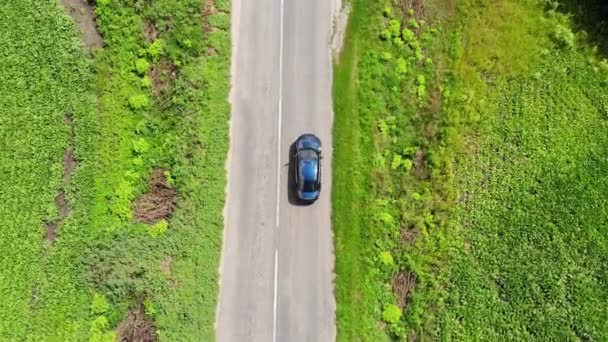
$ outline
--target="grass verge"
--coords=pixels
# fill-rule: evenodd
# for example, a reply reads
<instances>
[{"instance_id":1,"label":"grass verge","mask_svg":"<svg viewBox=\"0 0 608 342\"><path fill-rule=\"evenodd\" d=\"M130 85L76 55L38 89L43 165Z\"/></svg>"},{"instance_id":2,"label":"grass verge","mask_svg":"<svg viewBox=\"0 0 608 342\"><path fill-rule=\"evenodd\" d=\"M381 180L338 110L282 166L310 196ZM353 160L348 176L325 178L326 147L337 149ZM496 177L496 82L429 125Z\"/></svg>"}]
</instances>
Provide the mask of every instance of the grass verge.
<instances>
[{"instance_id":1,"label":"grass verge","mask_svg":"<svg viewBox=\"0 0 608 342\"><path fill-rule=\"evenodd\" d=\"M586 36L572 31L570 19L559 12L558 2L517 1L440 3L355 1L344 54L336 69L334 96L336 105L334 183L334 223L337 260L338 340L378 341L385 335L402 340L428 338L485 340L507 336L514 339L602 339L607 333L599 322L606 320L593 303L607 301L603 284L608 276L601 268L607 256L602 220L606 207L601 156L606 147L605 97L601 89L606 86L606 61L587 45Z\"/></svg>"},{"instance_id":2,"label":"grass verge","mask_svg":"<svg viewBox=\"0 0 608 342\"><path fill-rule=\"evenodd\" d=\"M98 0L94 7L98 28L106 43L87 64L74 25L56 3L45 5L30 3L0 8L0 16L20 19L17 25L8 26L8 18L0 31L8 51L2 64L14 66L2 72L3 105L1 154L5 188L1 218L3 226L10 227L0 240L4 249L14 254L5 260L0 282L4 295L0 335L3 339L107 341L117 339L212 340L224 203L224 161L228 145L227 131L230 54L229 1L164 1L144 2ZM45 226L55 228L50 240L45 242ZM36 77L31 77L31 70L37 70Z\"/></svg>"}]
</instances>

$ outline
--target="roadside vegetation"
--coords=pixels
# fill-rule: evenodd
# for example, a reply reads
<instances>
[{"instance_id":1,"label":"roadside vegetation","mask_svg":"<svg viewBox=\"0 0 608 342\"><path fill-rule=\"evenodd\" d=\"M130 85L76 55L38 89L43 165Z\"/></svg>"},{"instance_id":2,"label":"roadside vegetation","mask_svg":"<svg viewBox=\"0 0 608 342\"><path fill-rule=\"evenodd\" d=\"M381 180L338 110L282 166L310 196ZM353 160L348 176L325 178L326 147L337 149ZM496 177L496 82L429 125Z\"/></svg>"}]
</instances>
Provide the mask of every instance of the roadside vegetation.
<instances>
[{"instance_id":1,"label":"roadside vegetation","mask_svg":"<svg viewBox=\"0 0 608 342\"><path fill-rule=\"evenodd\" d=\"M344 51L335 72L334 223L337 265L338 339L342 341L379 341L390 337L400 339L496 340L502 338L524 340L606 339L606 304L608 299L606 264L608 260L607 220L606 151L608 147L608 65L599 33L606 29L600 25L584 26L589 16L600 14L591 0L579 8L570 3L527 1L481 1L439 2L354 0ZM576 17L568 15L576 7Z\"/></svg>"},{"instance_id":2,"label":"roadside vegetation","mask_svg":"<svg viewBox=\"0 0 608 342\"><path fill-rule=\"evenodd\" d=\"M224 163L228 145L227 135L230 52L229 1L174 0L142 1L97 0L92 8L80 1L63 2L80 6L75 13L93 12L104 46L87 53L81 48L83 36L59 4L24 1L0 9L0 35L6 52L0 56L4 68L0 74L0 165L2 184L0 214L3 230L0 239L3 255L0 282L4 300L0 301L0 339L112 341L116 339L212 340L217 293L225 178Z\"/></svg>"}]
</instances>

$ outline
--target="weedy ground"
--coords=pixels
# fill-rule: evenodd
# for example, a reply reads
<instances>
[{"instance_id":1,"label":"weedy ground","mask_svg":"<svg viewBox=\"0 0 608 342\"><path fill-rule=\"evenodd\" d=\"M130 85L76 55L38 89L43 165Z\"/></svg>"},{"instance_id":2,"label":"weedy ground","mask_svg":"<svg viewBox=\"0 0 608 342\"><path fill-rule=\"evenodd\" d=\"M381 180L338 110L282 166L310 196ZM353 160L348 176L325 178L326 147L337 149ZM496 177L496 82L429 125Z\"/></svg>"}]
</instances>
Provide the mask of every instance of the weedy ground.
<instances>
[{"instance_id":1,"label":"weedy ground","mask_svg":"<svg viewBox=\"0 0 608 342\"><path fill-rule=\"evenodd\" d=\"M345 49L336 68L334 93L336 114L333 210L337 261L338 340L346 341L376 341L388 338L407 339L489 340L505 338L523 340L604 339L608 334L604 304L608 299L606 264L608 260L606 180L608 137L608 70L601 33L606 29L589 19L601 12L601 4L592 2L484 1L439 2L354 0Z\"/></svg>"},{"instance_id":2,"label":"weedy ground","mask_svg":"<svg viewBox=\"0 0 608 342\"><path fill-rule=\"evenodd\" d=\"M93 7L97 28L104 43L86 45L94 50L86 53L77 27L59 4L24 1L0 8L0 39L4 44L0 77L0 173L2 180L0 215L0 247L3 251L0 284L4 299L0 303L0 340L112 340L117 339L212 340L217 291L225 176L224 161L228 146L227 125L229 114L229 1L127 1L97 0Z\"/></svg>"}]
</instances>

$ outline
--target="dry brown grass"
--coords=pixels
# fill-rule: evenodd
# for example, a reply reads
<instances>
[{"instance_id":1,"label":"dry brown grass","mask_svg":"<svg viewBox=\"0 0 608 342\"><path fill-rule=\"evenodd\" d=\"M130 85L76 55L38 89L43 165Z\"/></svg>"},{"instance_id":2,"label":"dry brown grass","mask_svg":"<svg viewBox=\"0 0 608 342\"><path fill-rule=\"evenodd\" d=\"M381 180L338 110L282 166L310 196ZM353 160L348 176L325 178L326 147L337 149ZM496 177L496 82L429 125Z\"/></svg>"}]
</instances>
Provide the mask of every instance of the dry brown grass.
<instances>
[{"instance_id":1,"label":"dry brown grass","mask_svg":"<svg viewBox=\"0 0 608 342\"><path fill-rule=\"evenodd\" d=\"M153 224L161 220L170 218L176 205L176 191L170 187L167 183L166 177L164 173L165 170L159 168L153 171L149 181L149 188L148 192L139 197L135 203L135 210L134 217L135 221L149 224Z\"/></svg>"}]
</instances>

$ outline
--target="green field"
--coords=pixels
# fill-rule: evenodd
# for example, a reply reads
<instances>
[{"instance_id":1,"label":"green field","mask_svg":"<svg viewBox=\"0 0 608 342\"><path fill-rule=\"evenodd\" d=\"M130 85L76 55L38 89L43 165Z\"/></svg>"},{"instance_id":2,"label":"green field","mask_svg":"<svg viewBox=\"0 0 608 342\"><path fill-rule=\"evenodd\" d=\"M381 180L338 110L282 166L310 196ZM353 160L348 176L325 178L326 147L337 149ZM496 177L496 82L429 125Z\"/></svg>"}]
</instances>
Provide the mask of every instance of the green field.
<instances>
[{"instance_id":1,"label":"green field","mask_svg":"<svg viewBox=\"0 0 608 342\"><path fill-rule=\"evenodd\" d=\"M229 116L229 1L218 0L214 2L165 0L150 2L98 0L94 8L98 29L104 41L104 48L85 53L78 29L65 10L54 2L21 1L9 6L0 6L0 40L5 45L0 56L0 163L2 191L0 195L0 245L3 255L0 271L0 340L110 341L119 336L131 340L151 335L164 340L212 340L217 292L225 177L224 162L228 146L227 123Z\"/></svg>"},{"instance_id":2,"label":"green field","mask_svg":"<svg viewBox=\"0 0 608 342\"><path fill-rule=\"evenodd\" d=\"M394 337L398 339L493 340L602 340L607 338L608 273L605 266L608 261L608 191L606 175L608 168L608 63L602 53L606 44L595 1L586 1L578 8L571 3L524 1L474 1L413 3L413 7L363 0L355 0L344 52L336 68L334 93L336 97L334 223L337 259L338 340L345 341L376 341ZM344 177L353 169L360 170L354 177Z\"/></svg>"}]
</instances>

